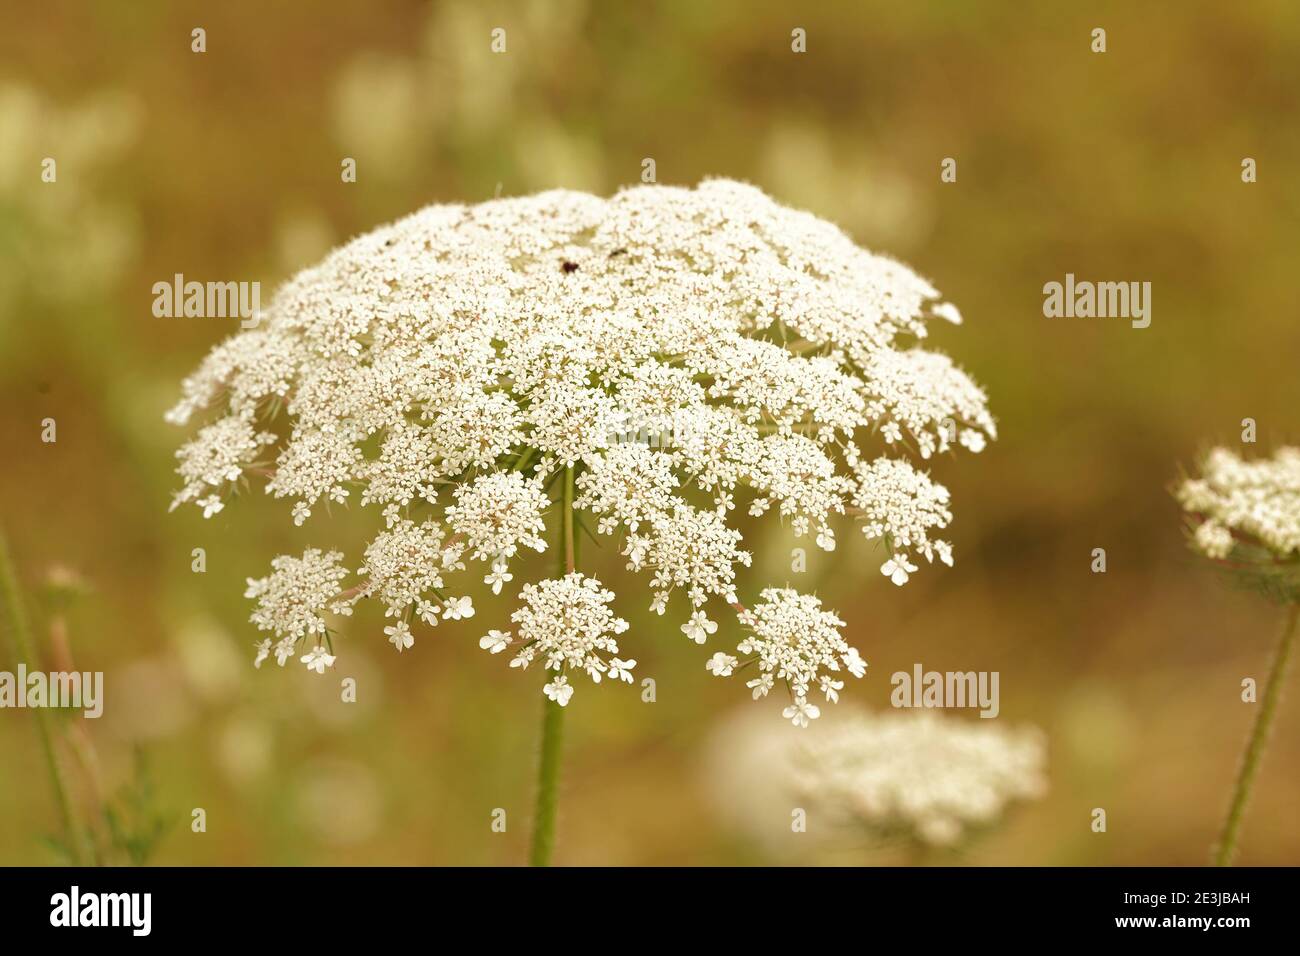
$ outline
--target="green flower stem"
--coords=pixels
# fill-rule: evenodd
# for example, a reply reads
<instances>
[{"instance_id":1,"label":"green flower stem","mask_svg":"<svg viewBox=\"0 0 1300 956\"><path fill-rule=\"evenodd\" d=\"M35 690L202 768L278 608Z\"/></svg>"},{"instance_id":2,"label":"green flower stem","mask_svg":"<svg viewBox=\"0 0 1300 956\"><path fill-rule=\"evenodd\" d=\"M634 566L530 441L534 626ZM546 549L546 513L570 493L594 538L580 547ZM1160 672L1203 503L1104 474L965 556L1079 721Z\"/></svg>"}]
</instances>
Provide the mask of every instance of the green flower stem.
<instances>
[{"instance_id":1,"label":"green flower stem","mask_svg":"<svg viewBox=\"0 0 1300 956\"><path fill-rule=\"evenodd\" d=\"M1294 646L1300 609L1300 604L1292 604L1288 610L1285 625L1270 668L1263 696L1236 781L1232 800L1220 839L1215 849L1213 861L1216 866L1228 866L1237 848L1241 825L1259 768L1279 702L1289 659Z\"/></svg>"},{"instance_id":2,"label":"green flower stem","mask_svg":"<svg viewBox=\"0 0 1300 956\"><path fill-rule=\"evenodd\" d=\"M562 748L564 708L547 697L544 701L541 754L530 859L530 865L542 867L549 865L555 841L556 818L558 807L558 787Z\"/></svg>"},{"instance_id":3,"label":"green flower stem","mask_svg":"<svg viewBox=\"0 0 1300 956\"><path fill-rule=\"evenodd\" d=\"M3 612L0 624L8 634L15 658L31 670L38 669L17 579L9 553L6 536L0 528L0 608ZM83 839L77 823L67 785L55 746L53 723L48 709L38 706L35 710L38 733L62 822L68 849L75 864L82 865L85 859Z\"/></svg>"},{"instance_id":4,"label":"green flower stem","mask_svg":"<svg viewBox=\"0 0 1300 956\"><path fill-rule=\"evenodd\" d=\"M534 866L549 866L555 840L556 819L558 807L558 788L562 749L564 707L547 697L544 701L541 753L530 862ZM561 545L559 549L560 575L575 572L577 559L577 541L574 531L573 501L574 493L574 469L570 465L564 472L561 526Z\"/></svg>"}]
</instances>

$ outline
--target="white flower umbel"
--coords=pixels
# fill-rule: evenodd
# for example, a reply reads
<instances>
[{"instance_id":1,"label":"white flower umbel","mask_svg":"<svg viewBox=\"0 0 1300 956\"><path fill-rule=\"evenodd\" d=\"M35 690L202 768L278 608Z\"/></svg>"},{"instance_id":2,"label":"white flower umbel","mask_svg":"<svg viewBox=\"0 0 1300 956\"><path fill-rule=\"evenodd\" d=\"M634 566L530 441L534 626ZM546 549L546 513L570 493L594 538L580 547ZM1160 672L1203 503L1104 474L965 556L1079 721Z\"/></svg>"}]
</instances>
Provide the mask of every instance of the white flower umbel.
<instances>
[{"instance_id":1,"label":"white flower umbel","mask_svg":"<svg viewBox=\"0 0 1300 956\"><path fill-rule=\"evenodd\" d=\"M1300 448L1283 447L1271 458L1247 461L1225 448L1216 448L1204 459L1201 476L1186 479L1177 487L1176 496L1183 508L1197 522L1192 544L1209 558L1222 559L1229 557L1238 541L1257 544L1267 550L1272 557L1283 560L1300 556Z\"/></svg>"},{"instance_id":2,"label":"white flower umbel","mask_svg":"<svg viewBox=\"0 0 1300 956\"><path fill-rule=\"evenodd\" d=\"M994 825L1011 803L1040 797L1046 790L1044 736L1035 728L1006 729L992 721L955 719L924 711L876 714L855 713L820 729L820 734L801 738L794 748L795 788L814 809L837 823L864 826L880 837L902 836L930 846L952 846L974 831Z\"/></svg>"},{"instance_id":3,"label":"white flower umbel","mask_svg":"<svg viewBox=\"0 0 1300 956\"><path fill-rule=\"evenodd\" d=\"M248 579L245 597L255 598L258 604L250 620L261 630L272 631L278 638L296 641L306 638L325 635L327 629L323 614L328 610L337 613L348 613L349 607L339 599L340 583L349 572L338 564L344 556L339 552L322 552L318 549L307 549L300 558L284 555L272 560L272 575L259 579ZM266 657L259 648L259 656Z\"/></svg>"},{"instance_id":4,"label":"white flower umbel","mask_svg":"<svg viewBox=\"0 0 1300 956\"><path fill-rule=\"evenodd\" d=\"M827 700L834 702L838 688L825 672L840 673L842 668L857 677L863 676L866 666L855 649L846 644L837 630L845 625L834 613L822 610L820 602L815 596L802 595L791 589L768 589L762 590L760 603L740 612L741 623L751 631L738 645L738 652L751 658L743 663L756 663L761 674L756 683L751 681L755 697L765 696L775 679L784 680L794 698L782 715L801 728L820 715L820 708L808 701L809 688L815 680ZM712 669L717 676L729 676L732 666Z\"/></svg>"},{"instance_id":5,"label":"white flower umbel","mask_svg":"<svg viewBox=\"0 0 1300 956\"><path fill-rule=\"evenodd\" d=\"M357 584L343 593L339 551L276 559L273 574L253 586L255 624L276 634L274 646L258 645L256 661L286 659L327 637L324 611L347 612L358 600L374 598L392 619L385 635L398 651L416 653L418 628L471 617L474 607L445 589L486 582L496 594L519 575L522 553L542 550L566 521L615 538L631 570L648 575L651 607L700 648L713 674L737 674L758 698L782 682L789 690L785 716L802 727L839 694L841 669L860 677L866 662L838 636L843 623L811 597L770 589L746 612L737 571L751 563L733 518L771 513L828 552L836 547L835 522L852 515L881 547L881 569L898 585L916 574L921 558L951 563L951 546L935 537L952 520L947 491L908 461L962 448L977 451L996 433L981 390L944 355L921 348L930 318L961 319L928 282L893 260L866 252L829 222L778 205L752 186L718 179L691 189L639 185L606 199L564 190L467 206L433 206L361 236L282 286L257 326L218 345L189 379L168 420L183 425L203 409L212 417L178 453L181 487L173 500L214 515L252 480L290 503L292 521L303 525L329 505L377 509L374 536L361 547ZM567 705L579 673L631 683L632 661L617 661L613 636L626 626L609 608L614 593L561 561L561 577L523 586L513 631L490 630L482 645L495 654L509 647L515 664L544 661L548 699ZM757 677L707 646L729 605L741 613Z\"/></svg>"},{"instance_id":6,"label":"white flower umbel","mask_svg":"<svg viewBox=\"0 0 1300 956\"><path fill-rule=\"evenodd\" d=\"M473 577L502 592L520 549L545 550L556 473L572 466L576 508L600 534L620 538L630 569L650 575L651 607L662 615L682 596L676 627L700 645L719 627L709 602L737 606L737 569L751 562L729 520L737 506L755 515L774 509L795 533L833 551L837 515L852 514L882 547L880 570L898 585L917 575L919 558L953 563L949 543L934 536L952 521L948 491L908 461L959 447L978 451L997 432L980 389L944 355L920 349L930 317L959 322L959 314L905 266L862 250L831 224L777 205L753 187L718 179L691 190L641 185L607 199L562 191L471 206L434 206L354 240L280 289L258 327L221 343L189 379L168 419L182 424L203 407L217 414L178 454L182 487L174 498L214 515L250 476L261 476L270 495L292 499L291 519L307 523L321 501L380 506L384 525L366 548L359 581L338 606L372 596L409 628L472 614L442 590L471 562L486 564ZM794 595L776 598L786 648L828 654L840 623L833 614L789 616L808 605ZM788 682L797 724L816 716L806 699L811 661L769 659L757 686ZM315 641L326 632L319 616L277 635ZM262 627L279 612L264 601L254 619ZM411 648L404 630L393 646Z\"/></svg>"},{"instance_id":7,"label":"white flower umbel","mask_svg":"<svg viewBox=\"0 0 1300 956\"><path fill-rule=\"evenodd\" d=\"M607 606L615 597L613 592L603 588L598 581L575 572L561 578L525 585L520 595L523 605L512 614L512 621L518 626L516 642L523 645L511 662L512 667L525 668L539 658L548 671L584 672L597 684L614 663L619 650L614 636L628 630L628 623L615 615ZM566 681L564 695L547 694L565 706L573 692ZM615 667L617 679L635 663L619 661Z\"/></svg>"},{"instance_id":8,"label":"white flower umbel","mask_svg":"<svg viewBox=\"0 0 1300 956\"><path fill-rule=\"evenodd\" d=\"M1283 447L1272 457L1247 461L1228 449L1216 448L1204 458L1201 476L1183 479L1174 494L1192 522L1190 546L1223 568L1235 582L1285 606L1284 624L1265 683L1219 839L1211 855L1215 865L1229 865L1235 853L1247 807L1278 709L1288 665L1300 627L1300 447Z\"/></svg>"}]
</instances>

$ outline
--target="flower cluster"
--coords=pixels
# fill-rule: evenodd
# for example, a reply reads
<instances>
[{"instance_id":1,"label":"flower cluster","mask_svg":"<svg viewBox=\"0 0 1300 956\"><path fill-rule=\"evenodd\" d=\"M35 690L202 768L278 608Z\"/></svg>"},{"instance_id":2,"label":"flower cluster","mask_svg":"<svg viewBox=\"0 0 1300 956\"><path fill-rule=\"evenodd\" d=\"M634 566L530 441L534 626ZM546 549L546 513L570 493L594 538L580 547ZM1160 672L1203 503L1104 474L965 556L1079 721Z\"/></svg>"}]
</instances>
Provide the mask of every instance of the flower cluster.
<instances>
[{"instance_id":1,"label":"flower cluster","mask_svg":"<svg viewBox=\"0 0 1300 956\"><path fill-rule=\"evenodd\" d=\"M278 640L273 650L281 667L293 655L298 643L309 637L324 637L328 631L323 613L350 614L351 606L340 594L340 584L349 572L338 563L344 558L341 552L322 552L318 549L308 549L301 557L279 556L272 561L272 574L260 579L247 579L246 597L256 599L257 607L250 619L260 630L272 632ZM258 642L255 664L259 666L272 651L271 639Z\"/></svg>"},{"instance_id":2,"label":"flower cluster","mask_svg":"<svg viewBox=\"0 0 1300 956\"><path fill-rule=\"evenodd\" d=\"M510 632L493 631L480 642L483 647L497 653L515 644L521 645L510 666L525 668L540 656L546 669L556 675L544 688L546 695L564 707L573 693L565 672L585 672L595 684L605 676L631 683L635 660L620 661L615 636L628 630L628 623L615 615L607 606L616 596L594 579L573 571L563 577L525 585L520 594L523 605L513 613L511 619L518 627L518 637L512 640Z\"/></svg>"},{"instance_id":3,"label":"flower cluster","mask_svg":"<svg viewBox=\"0 0 1300 956\"><path fill-rule=\"evenodd\" d=\"M520 544L540 552L546 550L546 541L540 536L545 530L543 514L550 502L543 489L543 480L539 477L528 479L514 471L488 473L477 477L456 488L453 492L456 503L446 509L447 519L453 529L467 541L475 559L501 561L514 557Z\"/></svg>"},{"instance_id":4,"label":"flower cluster","mask_svg":"<svg viewBox=\"0 0 1300 956\"><path fill-rule=\"evenodd\" d=\"M179 450L177 471L185 485L173 498L172 509L191 501L203 507L205 519L222 510L224 503L216 491L238 481L248 467L253 464L260 449L275 442L275 436L268 432L255 432L251 409L219 419L200 430L195 438Z\"/></svg>"},{"instance_id":5,"label":"flower cluster","mask_svg":"<svg viewBox=\"0 0 1300 956\"><path fill-rule=\"evenodd\" d=\"M706 666L717 676L729 676L739 666L757 662L759 675L747 682L755 700L766 696L777 680L785 681L794 700L782 713L797 726L805 727L820 714L820 708L807 699L814 684L827 701L836 702L845 682L834 678L842 668L857 679L863 677L867 665L856 649L846 644L837 630L845 625L834 613L822 610L820 601L814 596L800 594L794 590L769 588L762 591L760 603L741 612L740 620L750 631L737 647L740 654L754 656L743 664L735 657L718 652Z\"/></svg>"},{"instance_id":6,"label":"flower cluster","mask_svg":"<svg viewBox=\"0 0 1300 956\"><path fill-rule=\"evenodd\" d=\"M951 562L951 546L933 536L951 522L947 491L906 461L960 447L977 452L996 432L981 390L944 355L921 348L930 318L959 323L960 315L926 282L898 262L863 251L831 223L780 206L749 185L717 179L691 189L646 186L626 189L608 200L564 190L467 206L433 206L355 239L280 288L259 326L221 343L187 380L168 420L182 425L203 409L215 415L178 454L182 486L173 500L214 514L254 477L304 525L326 504L378 508L383 527L365 549L358 583L337 606L375 597L394 621L386 630L399 652L414 645L411 627L474 613L468 599L445 593L453 574L471 573L501 593L521 553L542 550L563 523L556 490L567 472L579 524L616 539L631 571L649 575L652 609L663 615L676 602L681 631L700 644L719 629L709 605L740 606L737 569L751 564L733 517L776 512L795 534L833 551L837 523L851 515L884 549L882 572L901 585L916 568L913 558ZM807 696L814 689L835 700L837 669L865 666L837 635L844 624L810 597L772 590L743 616L764 693L779 679L789 684L796 723L817 715ZM594 630L551 644L547 614L594 615L579 595L610 593L589 577L579 583L525 585L520 595L531 635L518 634L525 663L540 652L551 675L547 694L568 701L570 673L626 673ZM280 597L259 591L258 624L281 617ZM482 643L494 653L514 643L495 629ZM323 628L285 632L299 641L319 641ZM713 673L732 672L724 657L709 663Z\"/></svg>"},{"instance_id":7,"label":"flower cluster","mask_svg":"<svg viewBox=\"0 0 1300 956\"><path fill-rule=\"evenodd\" d=\"M1040 797L1046 790L1044 737L1036 727L1008 729L983 721L963 721L924 711L876 715L856 714L821 728L820 734L801 740L793 756L796 787L802 797L837 823L864 826L882 837L905 836L929 845L952 846L972 830L994 824L1010 803Z\"/></svg>"},{"instance_id":8,"label":"flower cluster","mask_svg":"<svg viewBox=\"0 0 1300 956\"><path fill-rule=\"evenodd\" d=\"M944 564L953 565L951 545L943 540L930 541L929 530L945 528L953 516L948 508L949 494L947 488L934 482L925 474L918 471L906 460L880 457L869 463L860 460L856 447L850 446L847 457L857 479L853 501L863 517L863 532L868 538L886 540L895 553L880 569L897 585L903 585L917 568L908 561L908 551L922 554L929 562L937 555Z\"/></svg>"},{"instance_id":9,"label":"flower cluster","mask_svg":"<svg viewBox=\"0 0 1300 956\"><path fill-rule=\"evenodd\" d=\"M1177 500L1198 522L1193 533L1193 545L1209 558L1227 559L1241 538L1260 545L1274 557L1284 559L1295 557L1300 550L1300 448L1283 447L1270 459L1247 461L1225 448L1216 448L1204 460L1201 477L1185 479L1176 491Z\"/></svg>"},{"instance_id":10,"label":"flower cluster","mask_svg":"<svg viewBox=\"0 0 1300 956\"><path fill-rule=\"evenodd\" d=\"M417 525L409 519L397 518L387 530L378 534L366 548L361 573L365 580L356 597L376 597L385 608L385 616L409 619L413 614L433 627L438 621L439 602L428 598L440 594L444 585L443 574L466 568L461 559L463 545L445 540L442 528L434 522L426 520ZM457 599L445 599L440 602L444 617L470 616L459 611L460 603Z\"/></svg>"}]
</instances>

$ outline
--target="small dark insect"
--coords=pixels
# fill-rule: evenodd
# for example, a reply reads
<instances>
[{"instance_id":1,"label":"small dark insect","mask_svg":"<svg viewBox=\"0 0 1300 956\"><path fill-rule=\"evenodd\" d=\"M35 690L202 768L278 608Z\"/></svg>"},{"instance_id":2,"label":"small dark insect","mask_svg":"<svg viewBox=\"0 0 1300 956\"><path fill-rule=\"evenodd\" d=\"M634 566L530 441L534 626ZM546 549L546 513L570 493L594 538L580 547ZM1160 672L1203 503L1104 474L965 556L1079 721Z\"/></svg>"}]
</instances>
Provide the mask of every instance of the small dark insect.
<instances>
[{"instance_id":1,"label":"small dark insect","mask_svg":"<svg viewBox=\"0 0 1300 956\"><path fill-rule=\"evenodd\" d=\"M571 273L575 271L579 268L578 264L569 260L565 260L562 264L562 271L566 273Z\"/></svg>"},{"instance_id":2,"label":"small dark insect","mask_svg":"<svg viewBox=\"0 0 1300 956\"><path fill-rule=\"evenodd\" d=\"M618 256L627 254L627 249L624 247L620 247L610 252L608 257L611 258Z\"/></svg>"}]
</instances>

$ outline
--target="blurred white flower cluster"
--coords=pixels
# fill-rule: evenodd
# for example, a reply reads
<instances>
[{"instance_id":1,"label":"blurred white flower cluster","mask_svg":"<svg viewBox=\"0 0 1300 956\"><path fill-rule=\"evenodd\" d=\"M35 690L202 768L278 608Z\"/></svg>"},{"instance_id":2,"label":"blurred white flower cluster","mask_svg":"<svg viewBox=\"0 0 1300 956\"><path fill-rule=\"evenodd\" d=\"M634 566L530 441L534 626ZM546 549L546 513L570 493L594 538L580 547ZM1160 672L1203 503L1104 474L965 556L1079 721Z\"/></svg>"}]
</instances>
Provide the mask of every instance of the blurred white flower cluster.
<instances>
[{"instance_id":1,"label":"blurred white flower cluster","mask_svg":"<svg viewBox=\"0 0 1300 956\"><path fill-rule=\"evenodd\" d=\"M992 721L952 719L928 711L876 714L856 713L821 729L819 734L796 743L792 759L796 792L807 802L810 814L825 814L836 824L864 827L882 837L903 836L931 846L952 846L974 830L996 824L1010 803L1041 797L1046 791L1044 736L1034 727L1007 729Z\"/></svg>"},{"instance_id":2,"label":"blurred white flower cluster","mask_svg":"<svg viewBox=\"0 0 1300 956\"><path fill-rule=\"evenodd\" d=\"M751 632L737 649L747 660L715 655L708 669L730 675L756 663L755 697L784 680L792 698L785 715L801 726L818 713L809 693L836 700L841 669L860 677L866 662L837 633L844 623L810 597L770 588L752 609L740 604L735 569L751 564L732 515L776 511L793 531L831 552L838 515L853 515L886 550L882 572L901 586L922 558L952 563L951 546L934 536L951 521L948 492L909 462L961 446L977 452L996 431L981 390L944 356L920 349L929 317L960 321L929 284L898 263L862 250L832 224L778 205L749 185L714 179L692 189L642 185L606 200L566 190L466 206L433 206L354 240L281 288L261 325L219 345L188 380L168 420L182 425L204 408L219 414L178 452L183 485L173 500L215 514L251 474L265 476L267 493L291 500L294 522L305 523L323 502L375 505L385 525L366 549L359 585L324 595L320 555L280 566L250 589L261 603L253 621L282 642L321 641L314 614L374 596L398 622L388 632L398 651L412 646L411 625L473 615L470 599L446 593L447 581L469 569L499 594L521 549L541 552L557 523L560 486L571 475L578 518L595 533L618 538L630 569L650 576L652 610L662 614L680 600L684 634L699 644L718 630L709 609L729 605ZM627 626L603 607L613 596L595 579L572 576L523 587L517 632L492 631L482 645L495 653L512 647L518 665L540 656L553 677L546 693L565 704L572 672L629 677L611 636Z\"/></svg>"},{"instance_id":3,"label":"blurred white flower cluster","mask_svg":"<svg viewBox=\"0 0 1300 956\"><path fill-rule=\"evenodd\" d=\"M136 140L142 113L139 103L128 94L104 90L75 104L64 105L23 84L0 81L0 219L0 308L8 310L23 296L42 304L64 306L98 296L123 273L136 250L139 226L128 207L106 196L103 187L112 182L112 169Z\"/></svg>"},{"instance_id":4,"label":"blurred white flower cluster","mask_svg":"<svg viewBox=\"0 0 1300 956\"><path fill-rule=\"evenodd\" d=\"M1241 538L1256 543L1279 559L1294 557L1300 550L1300 448L1283 447L1270 459L1247 461L1226 448L1216 448L1204 459L1201 476L1184 480L1175 492L1178 502L1197 522L1193 534L1193 544L1202 554L1214 559L1227 559Z\"/></svg>"}]
</instances>

